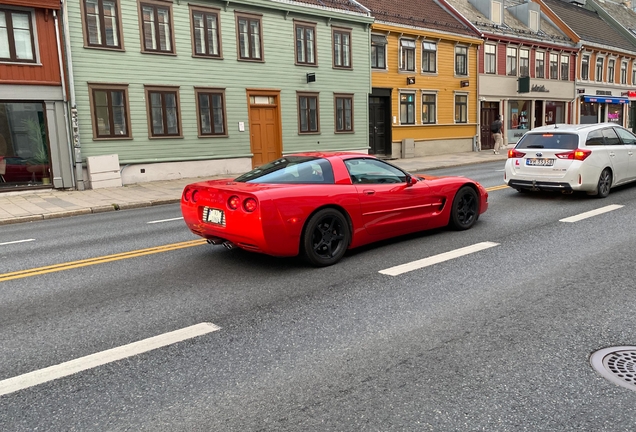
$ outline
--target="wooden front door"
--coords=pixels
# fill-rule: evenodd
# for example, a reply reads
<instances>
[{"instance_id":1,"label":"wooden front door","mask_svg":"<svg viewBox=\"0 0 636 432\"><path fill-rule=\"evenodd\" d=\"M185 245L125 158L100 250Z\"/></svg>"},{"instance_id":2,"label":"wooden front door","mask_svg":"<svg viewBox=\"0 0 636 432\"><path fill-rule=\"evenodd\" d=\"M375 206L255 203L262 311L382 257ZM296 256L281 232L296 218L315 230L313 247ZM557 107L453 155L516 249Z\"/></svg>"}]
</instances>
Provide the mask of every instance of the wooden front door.
<instances>
[{"instance_id":1,"label":"wooden front door","mask_svg":"<svg viewBox=\"0 0 636 432\"><path fill-rule=\"evenodd\" d=\"M481 138L480 142L482 150L494 149L494 139L492 138L492 134L489 127L499 114L499 102L482 102L481 107L481 117L480 136Z\"/></svg>"},{"instance_id":2,"label":"wooden front door","mask_svg":"<svg viewBox=\"0 0 636 432\"><path fill-rule=\"evenodd\" d=\"M250 141L251 151L253 155L252 160L252 166L256 167L277 159L282 156L282 136L280 115L279 98L278 92L263 92L251 91L247 93L250 104L249 113Z\"/></svg>"},{"instance_id":3,"label":"wooden front door","mask_svg":"<svg viewBox=\"0 0 636 432\"><path fill-rule=\"evenodd\" d=\"M383 97L375 97L371 96L369 99L369 141L371 154L383 156L385 155L390 156L391 154L389 143L390 134L387 133L386 126L388 124L387 119L390 111L390 99Z\"/></svg>"}]
</instances>

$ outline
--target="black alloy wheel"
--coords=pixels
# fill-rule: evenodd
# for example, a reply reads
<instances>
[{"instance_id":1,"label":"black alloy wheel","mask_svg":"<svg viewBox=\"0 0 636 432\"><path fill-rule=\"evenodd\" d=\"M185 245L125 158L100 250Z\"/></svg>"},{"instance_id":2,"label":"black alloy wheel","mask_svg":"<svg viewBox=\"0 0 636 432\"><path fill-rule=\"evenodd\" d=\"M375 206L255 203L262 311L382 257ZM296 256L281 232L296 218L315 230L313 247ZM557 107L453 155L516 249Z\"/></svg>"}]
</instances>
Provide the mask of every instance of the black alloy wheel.
<instances>
[{"instance_id":1,"label":"black alloy wheel","mask_svg":"<svg viewBox=\"0 0 636 432\"><path fill-rule=\"evenodd\" d=\"M322 267L334 264L342 258L349 246L351 234L347 220L341 212L332 208L327 208L319 211L312 216L307 223L303 234L302 243L302 247L304 258L311 264L317 267Z\"/></svg>"},{"instance_id":2,"label":"black alloy wheel","mask_svg":"<svg viewBox=\"0 0 636 432\"><path fill-rule=\"evenodd\" d=\"M609 169L607 168L602 171L599 178L597 188L597 192L596 196L599 198L604 198L608 196L610 192L612 181L612 175Z\"/></svg>"},{"instance_id":3,"label":"black alloy wheel","mask_svg":"<svg viewBox=\"0 0 636 432\"><path fill-rule=\"evenodd\" d=\"M451 227L457 230L465 230L471 228L478 218L479 207L478 194L471 186L464 186L459 189L454 198L451 210L450 221Z\"/></svg>"}]
</instances>

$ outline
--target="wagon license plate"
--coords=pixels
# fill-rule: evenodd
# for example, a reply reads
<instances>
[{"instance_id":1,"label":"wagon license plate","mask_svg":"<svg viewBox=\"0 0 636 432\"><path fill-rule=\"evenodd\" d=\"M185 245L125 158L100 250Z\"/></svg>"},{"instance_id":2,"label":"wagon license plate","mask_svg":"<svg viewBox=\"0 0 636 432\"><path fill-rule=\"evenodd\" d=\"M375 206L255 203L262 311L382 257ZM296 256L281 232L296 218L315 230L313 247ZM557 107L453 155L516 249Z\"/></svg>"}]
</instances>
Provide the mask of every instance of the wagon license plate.
<instances>
[{"instance_id":1,"label":"wagon license plate","mask_svg":"<svg viewBox=\"0 0 636 432\"><path fill-rule=\"evenodd\" d=\"M224 225L225 223L224 213L223 210L205 207L204 206L203 215L203 219L207 222Z\"/></svg>"},{"instance_id":2,"label":"wagon license plate","mask_svg":"<svg viewBox=\"0 0 636 432\"><path fill-rule=\"evenodd\" d=\"M529 166L553 166L554 164L554 159L542 158L528 158L530 159L526 159L526 165Z\"/></svg>"}]
</instances>

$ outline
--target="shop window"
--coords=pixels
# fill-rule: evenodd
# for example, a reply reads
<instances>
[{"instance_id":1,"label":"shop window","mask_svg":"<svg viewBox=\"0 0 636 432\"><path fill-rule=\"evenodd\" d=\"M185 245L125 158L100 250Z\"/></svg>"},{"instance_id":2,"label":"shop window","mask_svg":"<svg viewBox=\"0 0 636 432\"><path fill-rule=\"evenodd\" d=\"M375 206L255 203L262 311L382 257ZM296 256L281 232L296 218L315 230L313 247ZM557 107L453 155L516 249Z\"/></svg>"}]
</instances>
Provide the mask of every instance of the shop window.
<instances>
[{"instance_id":1,"label":"shop window","mask_svg":"<svg viewBox=\"0 0 636 432\"><path fill-rule=\"evenodd\" d=\"M30 102L26 103L16 102L0 103L0 188L7 187L17 187L50 184L50 169L47 132L46 128L44 104L40 102Z\"/></svg>"},{"instance_id":2,"label":"shop window","mask_svg":"<svg viewBox=\"0 0 636 432\"><path fill-rule=\"evenodd\" d=\"M530 107L530 101L524 100L511 100L508 104L508 108L506 126L504 129L509 142L513 143L518 141L528 128L528 114Z\"/></svg>"},{"instance_id":3,"label":"shop window","mask_svg":"<svg viewBox=\"0 0 636 432\"><path fill-rule=\"evenodd\" d=\"M594 102L587 102L581 101L580 108L580 124L593 124L598 123L598 108L599 104Z\"/></svg>"},{"instance_id":4,"label":"shop window","mask_svg":"<svg viewBox=\"0 0 636 432\"><path fill-rule=\"evenodd\" d=\"M544 125L550 125L560 123L565 123L565 102L559 102L547 101L545 107L545 120Z\"/></svg>"},{"instance_id":5,"label":"shop window","mask_svg":"<svg viewBox=\"0 0 636 432\"><path fill-rule=\"evenodd\" d=\"M607 104L607 121L623 126L623 104Z\"/></svg>"}]
</instances>

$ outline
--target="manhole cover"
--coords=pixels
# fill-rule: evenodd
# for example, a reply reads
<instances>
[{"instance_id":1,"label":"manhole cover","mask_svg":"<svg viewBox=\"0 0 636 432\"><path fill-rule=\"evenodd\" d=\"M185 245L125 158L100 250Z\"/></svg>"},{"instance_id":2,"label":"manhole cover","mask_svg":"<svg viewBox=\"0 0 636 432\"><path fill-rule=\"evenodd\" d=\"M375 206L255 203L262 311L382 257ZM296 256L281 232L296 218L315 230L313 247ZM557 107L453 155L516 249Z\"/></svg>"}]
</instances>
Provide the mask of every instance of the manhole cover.
<instances>
[{"instance_id":1,"label":"manhole cover","mask_svg":"<svg viewBox=\"0 0 636 432\"><path fill-rule=\"evenodd\" d=\"M622 346L603 349L592 354L590 361L593 368L602 376L617 385L636 391L636 347L632 346Z\"/></svg>"}]
</instances>

